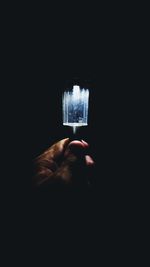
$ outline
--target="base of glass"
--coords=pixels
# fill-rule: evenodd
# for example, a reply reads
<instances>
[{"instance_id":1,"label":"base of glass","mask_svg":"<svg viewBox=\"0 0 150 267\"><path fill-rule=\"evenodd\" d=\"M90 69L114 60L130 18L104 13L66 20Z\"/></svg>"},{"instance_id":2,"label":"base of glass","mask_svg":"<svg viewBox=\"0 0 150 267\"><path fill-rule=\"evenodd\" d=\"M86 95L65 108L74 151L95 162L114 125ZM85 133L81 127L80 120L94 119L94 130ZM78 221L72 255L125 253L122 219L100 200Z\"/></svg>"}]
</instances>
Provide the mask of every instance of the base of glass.
<instances>
[{"instance_id":1,"label":"base of glass","mask_svg":"<svg viewBox=\"0 0 150 267\"><path fill-rule=\"evenodd\" d=\"M63 123L64 126L68 126L75 127L87 126L89 124L85 123Z\"/></svg>"}]
</instances>

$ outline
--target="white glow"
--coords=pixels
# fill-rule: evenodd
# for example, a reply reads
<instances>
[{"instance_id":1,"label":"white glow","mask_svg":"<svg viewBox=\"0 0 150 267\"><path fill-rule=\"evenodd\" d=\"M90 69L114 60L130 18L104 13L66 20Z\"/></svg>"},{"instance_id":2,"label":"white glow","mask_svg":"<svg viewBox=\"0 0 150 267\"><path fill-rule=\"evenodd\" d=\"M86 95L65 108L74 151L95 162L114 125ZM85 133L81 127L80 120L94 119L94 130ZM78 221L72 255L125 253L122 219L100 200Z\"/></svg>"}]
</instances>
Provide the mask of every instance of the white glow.
<instances>
[{"instance_id":1,"label":"white glow","mask_svg":"<svg viewBox=\"0 0 150 267\"><path fill-rule=\"evenodd\" d=\"M73 127L73 131L75 134L77 127L86 126L88 125L88 112L89 94L89 90L87 89L79 89L81 88L77 85L75 85L74 84L73 89L71 92L65 91L63 97L63 125Z\"/></svg>"},{"instance_id":2,"label":"white glow","mask_svg":"<svg viewBox=\"0 0 150 267\"><path fill-rule=\"evenodd\" d=\"M76 85L74 85L73 88L73 98L76 99L76 100L80 98L80 87Z\"/></svg>"}]
</instances>

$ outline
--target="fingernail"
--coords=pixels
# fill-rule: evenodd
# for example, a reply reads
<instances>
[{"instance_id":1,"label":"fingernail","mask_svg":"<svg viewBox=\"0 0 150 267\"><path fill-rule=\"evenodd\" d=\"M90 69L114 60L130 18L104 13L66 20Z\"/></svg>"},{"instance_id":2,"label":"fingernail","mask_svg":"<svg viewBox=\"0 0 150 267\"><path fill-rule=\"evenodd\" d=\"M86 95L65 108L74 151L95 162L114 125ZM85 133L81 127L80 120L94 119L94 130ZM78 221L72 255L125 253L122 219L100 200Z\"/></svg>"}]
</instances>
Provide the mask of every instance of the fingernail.
<instances>
[{"instance_id":1,"label":"fingernail","mask_svg":"<svg viewBox=\"0 0 150 267\"><path fill-rule=\"evenodd\" d=\"M84 145L89 146L89 145L86 141L82 140L81 141Z\"/></svg>"}]
</instances>

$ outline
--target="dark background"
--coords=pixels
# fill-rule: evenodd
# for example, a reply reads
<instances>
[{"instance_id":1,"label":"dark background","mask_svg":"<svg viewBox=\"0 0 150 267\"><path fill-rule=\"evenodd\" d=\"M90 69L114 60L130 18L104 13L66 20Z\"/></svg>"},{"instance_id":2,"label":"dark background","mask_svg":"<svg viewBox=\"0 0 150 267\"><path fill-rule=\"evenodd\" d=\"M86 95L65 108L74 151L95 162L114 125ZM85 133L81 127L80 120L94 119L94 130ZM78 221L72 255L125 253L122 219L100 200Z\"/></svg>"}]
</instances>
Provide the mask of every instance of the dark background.
<instances>
[{"instance_id":1,"label":"dark background","mask_svg":"<svg viewBox=\"0 0 150 267\"><path fill-rule=\"evenodd\" d=\"M10 178L11 184L16 184L13 192L26 193L31 189L33 159L55 142L63 138L71 135L71 129L62 126L62 109L61 100L63 90L74 81L90 89L89 126L80 128L77 136L86 140L90 145L90 152L96 163L94 175L96 183L95 187L99 196L118 198L129 195L135 185L133 164L134 160L136 134L133 130L137 118L136 110L138 90L136 86L139 80L138 71L139 58L138 49L138 36L139 25L132 15L136 12L132 7L128 9L120 7L120 12L112 5L97 7L85 6L74 6L69 13L63 6L63 12L56 7L51 7L51 13L44 11L38 11L38 7L30 7L27 13L21 11L8 26L8 30L4 32L7 37L5 46L6 50L4 66L4 70L6 66L8 70L5 80L9 82L5 91L7 102L4 112L9 119L5 119L7 140L9 151L12 145L13 155L9 161L10 167L5 169L6 176ZM12 192L11 187L5 187Z\"/></svg>"},{"instance_id":2,"label":"dark background","mask_svg":"<svg viewBox=\"0 0 150 267\"><path fill-rule=\"evenodd\" d=\"M103 6L78 5L70 6L70 12L62 2L62 6L58 5L47 9L37 5L27 7L27 13L24 6L15 16L9 6L9 10L12 19L2 21L7 28L4 39L5 47L3 69L6 69L5 86L6 105L3 110L5 117L5 134L6 142L3 142L5 154L2 154L5 164L3 168L6 179L1 179L6 185L0 190L4 192L3 202L8 203L9 213L7 207L4 212L8 214L7 224L7 232L13 232L15 236L12 240L16 239L15 228L19 233L20 238L19 245L23 241L22 234L26 237L34 259L38 259L37 255L43 247L44 254L50 255L50 244L58 257L58 243L60 252L64 246L64 240L68 237L69 253L72 253L71 241L77 241L77 247L81 247L80 253L84 258L91 253L92 249L99 255L98 241L108 256L108 242L110 245L110 249L115 248L114 244L117 240L116 253L118 258L118 248L126 239L128 246L132 247L132 240L137 241L136 223L133 219L134 215L139 208L140 204L137 200L136 195L141 196L141 191L136 189L140 181L136 174L138 169L135 164L135 155L138 149L137 134L134 126L138 119L137 106L141 103L137 101L139 74L138 66L139 62L139 53L138 48L140 23L138 24L134 14L136 14L136 7L115 5L114 3ZM61 100L62 92L74 79L90 89L89 126L80 129L78 137L86 140L90 145L90 152L96 163L95 169L92 174L95 184L92 193L83 192L70 194L35 194L31 186L33 163L33 159L58 140L71 135L71 131L62 125L62 111ZM82 244L87 243L85 257ZM140 21L140 13L137 13ZM47 247L45 241L49 242ZM35 254L32 252L35 247Z\"/></svg>"},{"instance_id":3,"label":"dark background","mask_svg":"<svg viewBox=\"0 0 150 267\"><path fill-rule=\"evenodd\" d=\"M31 78L29 81L29 85L26 90L30 101L30 110L28 104L26 106L29 117L29 124L28 128L31 152L31 161L56 141L68 136L72 137L71 129L62 125L62 93L66 88L74 83L78 83L90 89L89 126L80 128L77 134L76 138L84 138L90 145L90 152L96 162L96 179L97 189L105 188L108 194L109 189L113 195L113 190L122 195L129 177L128 169L130 164L131 146L129 150L129 143L132 139L130 119L130 102L132 98L132 91L131 72L132 58L128 58L129 52L125 45L117 45L119 35L114 35L112 39L107 39L99 44L99 48L95 50L95 46L96 40L93 39L88 45L83 45L88 41L83 38L83 44L76 46L70 40L70 43L74 45L63 48L59 45L60 50L55 48L55 56L49 55L47 46L46 53L43 47L33 56L32 69L29 62L28 66L31 73Z\"/></svg>"},{"instance_id":4,"label":"dark background","mask_svg":"<svg viewBox=\"0 0 150 267\"><path fill-rule=\"evenodd\" d=\"M19 167L17 172L26 178L20 179L23 188L25 182L30 189L32 173L32 166L34 158L41 153L56 141L71 135L71 129L62 126L62 112L61 99L63 90L70 84L77 82L90 89L89 126L80 128L78 134L90 144L90 152L96 162L96 168L94 176L96 176L96 188L99 190L103 189L110 192L115 195L113 190L122 195L125 187L130 190L127 184L131 182L129 169L132 164L132 144L133 138L132 129L135 121L132 103L136 102L135 95L136 64L138 59L134 37L136 30L134 23L130 24L123 11L116 15L112 13L110 7L99 17L100 14L95 13L91 18L86 14L83 20L82 12L78 12L79 18L72 20L73 16L76 12L70 14L64 19L60 18L58 22L52 16L39 16L34 14L35 19L29 20L27 24L24 22L16 33L18 42L15 44L14 57L11 63L12 77L12 81L14 81L14 89L12 93L14 101L13 104L15 109L17 121L17 130L14 135L17 140L17 146L21 152L18 152ZM12 119L12 128L14 122Z\"/></svg>"}]
</instances>

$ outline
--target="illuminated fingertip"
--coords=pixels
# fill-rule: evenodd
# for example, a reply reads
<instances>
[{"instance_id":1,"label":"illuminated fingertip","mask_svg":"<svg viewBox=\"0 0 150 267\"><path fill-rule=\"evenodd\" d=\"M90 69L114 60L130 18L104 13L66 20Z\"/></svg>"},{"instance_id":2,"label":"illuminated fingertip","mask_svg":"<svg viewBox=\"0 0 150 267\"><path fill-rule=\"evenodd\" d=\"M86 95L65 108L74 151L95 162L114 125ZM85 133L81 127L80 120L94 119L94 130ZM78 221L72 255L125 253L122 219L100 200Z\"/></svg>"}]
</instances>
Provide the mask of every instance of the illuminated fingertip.
<instances>
[{"instance_id":1,"label":"illuminated fingertip","mask_svg":"<svg viewBox=\"0 0 150 267\"><path fill-rule=\"evenodd\" d=\"M82 140L81 141L86 147L90 145L86 142L87 141Z\"/></svg>"},{"instance_id":2,"label":"illuminated fingertip","mask_svg":"<svg viewBox=\"0 0 150 267\"><path fill-rule=\"evenodd\" d=\"M93 166L95 163L93 159L88 155L85 156L86 165L89 166Z\"/></svg>"},{"instance_id":3,"label":"illuminated fingertip","mask_svg":"<svg viewBox=\"0 0 150 267\"><path fill-rule=\"evenodd\" d=\"M69 147L75 146L80 147L84 147L84 145L81 141L77 140L73 140L75 141L70 142Z\"/></svg>"}]
</instances>

